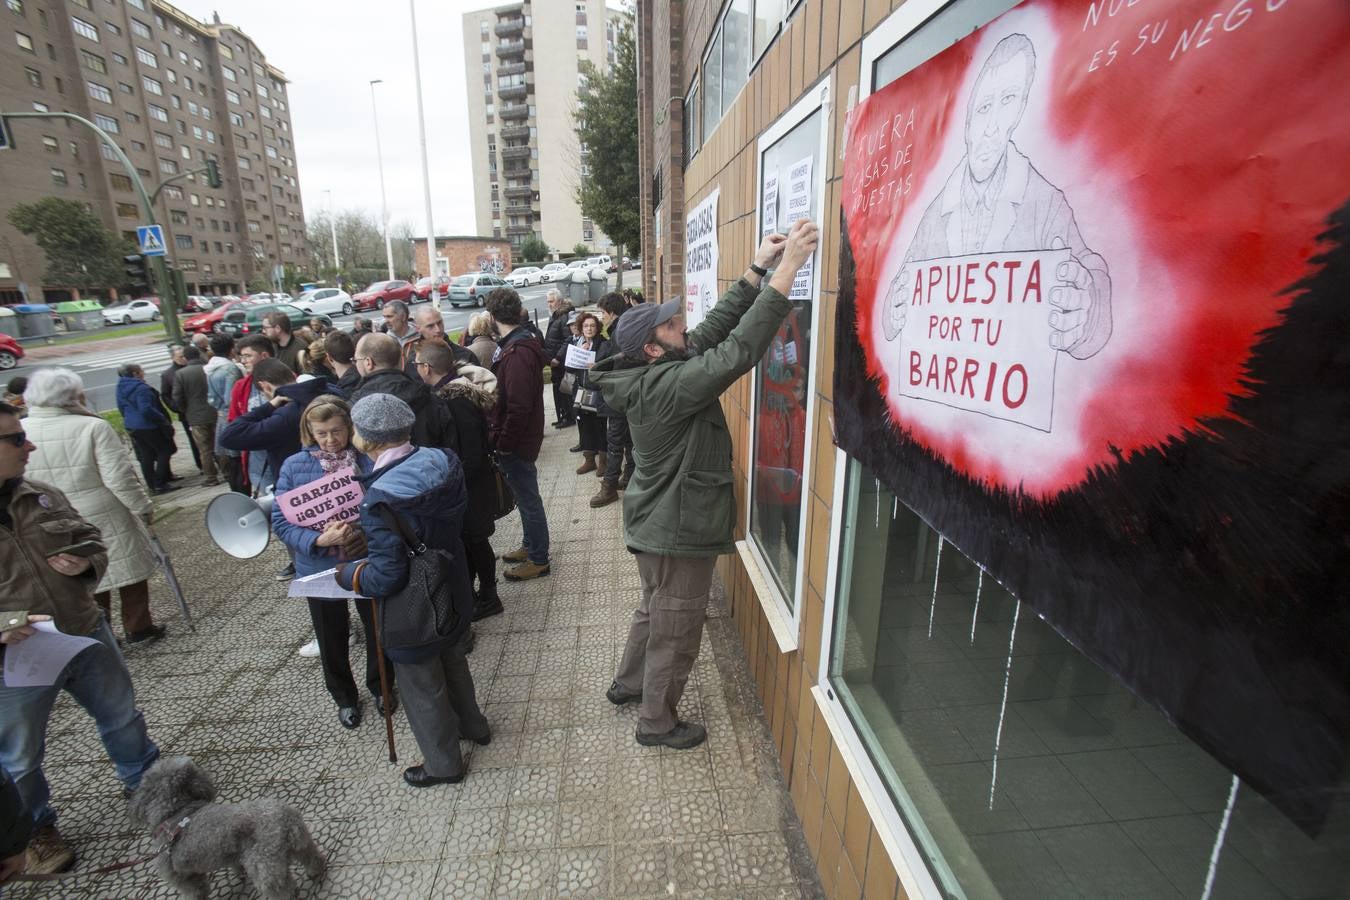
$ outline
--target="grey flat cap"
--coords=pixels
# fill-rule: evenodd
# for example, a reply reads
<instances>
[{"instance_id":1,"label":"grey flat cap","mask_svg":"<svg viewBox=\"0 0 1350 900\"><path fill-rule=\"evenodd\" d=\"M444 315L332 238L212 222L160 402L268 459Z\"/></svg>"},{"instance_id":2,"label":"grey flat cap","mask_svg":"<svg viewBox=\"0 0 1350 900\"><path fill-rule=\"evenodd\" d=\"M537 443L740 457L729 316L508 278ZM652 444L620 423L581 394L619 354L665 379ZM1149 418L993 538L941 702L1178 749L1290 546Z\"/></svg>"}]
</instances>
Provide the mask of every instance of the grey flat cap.
<instances>
[{"instance_id":1,"label":"grey flat cap","mask_svg":"<svg viewBox=\"0 0 1350 900\"><path fill-rule=\"evenodd\" d=\"M415 421L415 415L407 403L392 394L376 393L361 398L350 408L353 426L363 439L374 444L400 443L408 440Z\"/></svg>"},{"instance_id":2,"label":"grey flat cap","mask_svg":"<svg viewBox=\"0 0 1350 900\"><path fill-rule=\"evenodd\" d=\"M619 319L614 339L620 351L627 356L638 358L642 357L642 348L650 341L653 329L672 319L682 311L682 303L680 298L675 298L660 304L648 303L639 304L624 312Z\"/></svg>"}]
</instances>

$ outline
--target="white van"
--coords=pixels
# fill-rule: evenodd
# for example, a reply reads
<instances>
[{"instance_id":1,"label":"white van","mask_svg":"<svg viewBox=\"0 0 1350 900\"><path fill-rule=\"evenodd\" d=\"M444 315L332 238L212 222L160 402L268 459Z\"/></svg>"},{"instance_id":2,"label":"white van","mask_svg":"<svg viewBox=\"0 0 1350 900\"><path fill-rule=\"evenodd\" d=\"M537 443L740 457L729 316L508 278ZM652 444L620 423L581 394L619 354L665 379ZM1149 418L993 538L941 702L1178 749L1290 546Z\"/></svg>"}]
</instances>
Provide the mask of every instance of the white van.
<instances>
[{"instance_id":1,"label":"white van","mask_svg":"<svg viewBox=\"0 0 1350 900\"><path fill-rule=\"evenodd\" d=\"M586 262L589 267L602 267L606 272L610 272L614 271L613 267L613 263L609 255L596 255L588 258Z\"/></svg>"}]
</instances>

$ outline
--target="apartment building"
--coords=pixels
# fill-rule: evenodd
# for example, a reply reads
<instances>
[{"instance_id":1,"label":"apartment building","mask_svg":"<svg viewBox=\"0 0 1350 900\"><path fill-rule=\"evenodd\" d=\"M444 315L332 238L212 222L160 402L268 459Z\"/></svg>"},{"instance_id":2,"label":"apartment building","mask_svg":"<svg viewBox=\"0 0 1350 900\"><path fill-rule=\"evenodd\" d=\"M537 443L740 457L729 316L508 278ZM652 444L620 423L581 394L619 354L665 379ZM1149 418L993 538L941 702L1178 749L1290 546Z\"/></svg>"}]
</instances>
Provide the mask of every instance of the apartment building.
<instances>
[{"instance_id":1,"label":"apartment building","mask_svg":"<svg viewBox=\"0 0 1350 900\"><path fill-rule=\"evenodd\" d=\"M514 247L531 235L539 237L552 249L566 253L579 242L596 249L610 249L610 240L583 215L576 201L577 173L586 162L575 136L573 118L576 90L584 78L578 64L586 59L603 71L613 57L615 36L627 13L606 7L604 0L551 0L531 3L527 0L464 14L463 29L474 186L475 218L478 234L509 238Z\"/></svg>"},{"instance_id":2,"label":"apartment building","mask_svg":"<svg viewBox=\"0 0 1350 900\"><path fill-rule=\"evenodd\" d=\"M277 265L307 266L308 256L285 77L243 31L216 18L209 24L159 0L4 0L0 13L0 110L70 112L93 121L120 143L148 191L165 179L216 160L222 173L223 187L214 190L198 175L165 186L156 203L157 218L164 225L169 261L182 271L190 293L221 294L242 291L251 279L269 279ZM69 121L23 119L13 123L16 148L0 155L0 303L68 299L70 286L44 283L45 258L31 239L15 231L4 215L12 206L52 195L81 202L116 231L130 237L145 219L130 178L115 157L89 130Z\"/></svg>"}]
</instances>

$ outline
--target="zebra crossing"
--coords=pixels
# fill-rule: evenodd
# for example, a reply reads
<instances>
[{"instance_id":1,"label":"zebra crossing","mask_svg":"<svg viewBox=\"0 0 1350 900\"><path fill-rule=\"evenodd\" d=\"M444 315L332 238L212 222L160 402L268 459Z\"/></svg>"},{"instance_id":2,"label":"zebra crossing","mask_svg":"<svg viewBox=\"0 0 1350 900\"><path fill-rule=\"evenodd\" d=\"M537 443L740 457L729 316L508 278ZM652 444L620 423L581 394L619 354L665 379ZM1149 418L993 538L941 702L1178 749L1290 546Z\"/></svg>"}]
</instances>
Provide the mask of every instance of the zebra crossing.
<instances>
[{"instance_id":1,"label":"zebra crossing","mask_svg":"<svg viewBox=\"0 0 1350 900\"><path fill-rule=\"evenodd\" d=\"M80 374L107 369L115 370L124 365L131 363L139 365L145 370L148 377L161 371L170 364L169 354L163 345L156 345L104 352L93 352L65 358L54 364L71 369Z\"/></svg>"}]
</instances>

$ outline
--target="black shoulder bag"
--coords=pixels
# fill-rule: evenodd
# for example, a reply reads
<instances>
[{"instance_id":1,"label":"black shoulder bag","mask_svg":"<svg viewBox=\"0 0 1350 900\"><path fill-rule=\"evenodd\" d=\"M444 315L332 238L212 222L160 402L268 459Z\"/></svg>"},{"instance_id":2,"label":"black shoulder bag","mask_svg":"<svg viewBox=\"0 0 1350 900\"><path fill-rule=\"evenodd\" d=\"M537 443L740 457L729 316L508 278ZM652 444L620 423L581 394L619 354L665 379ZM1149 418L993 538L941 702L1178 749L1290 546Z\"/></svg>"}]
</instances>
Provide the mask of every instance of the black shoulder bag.
<instances>
[{"instance_id":1,"label":"black shoulder bag","mask_svg":"<svg viewBox=\"0 0 1350 900\"><path fill-rule=\"evenodd\" d=\"M454 569L455 556L451 551L428 547L412 531L400 516L383 504L379 504L378 511L382 519L403 541L409 562L408 578L404 587L394 595L383 598L381 620L382 642L386 651L405 652L431 651L459 635L461 623L455 609L454 585L456 581Z\"/></svg>"}]
</instances>

